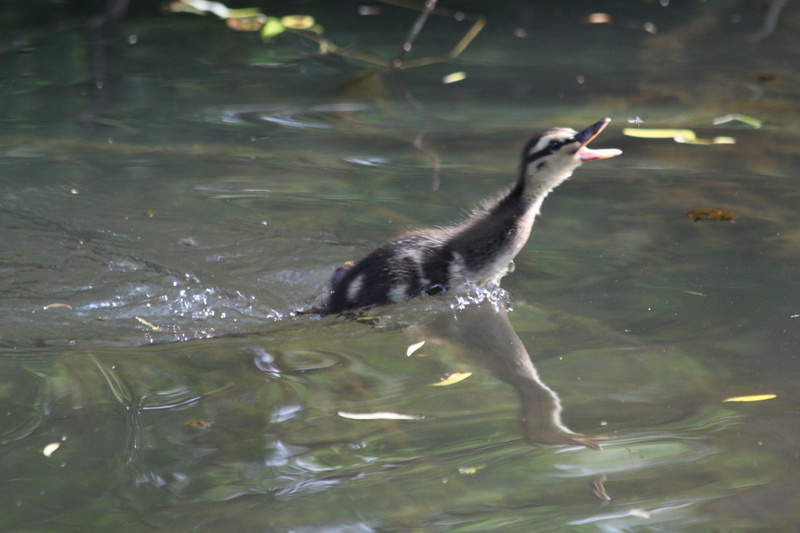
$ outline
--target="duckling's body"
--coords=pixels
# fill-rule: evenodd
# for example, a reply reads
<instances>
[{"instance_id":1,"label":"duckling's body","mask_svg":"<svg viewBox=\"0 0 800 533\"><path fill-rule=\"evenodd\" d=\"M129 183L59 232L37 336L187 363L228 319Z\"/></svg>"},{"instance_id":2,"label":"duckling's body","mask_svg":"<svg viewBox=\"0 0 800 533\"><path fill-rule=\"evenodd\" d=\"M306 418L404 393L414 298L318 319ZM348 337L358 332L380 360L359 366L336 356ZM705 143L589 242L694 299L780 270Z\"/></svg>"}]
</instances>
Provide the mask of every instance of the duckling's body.
<instances>
[{"instance_id":1,"label":"duckling's body","mask_svg":"<svg viewBox=\"0 0 800 533\"><path fill-rule=\"evenodd\" d=\"M513 258L526 241L535 215L518 195L509 195L498 202L495 206L457 226L419 231L406 234L378 248L348 270L335 285L328 305L328 312L339 312L351 308L397 302L423 294L438 294L467 281L481 284L493 281L504 273Z\"/></svg>"},{"instance_id":2,"label":"duckling's body","mask_svg":"<svg viewBox=\"0 0 800 533\"><path fill-rule=\"evenodd\" d=\"M497 282L506 272L510 263L527 241L535 218L544 199L551 190L569 177L582 162L613 157L620 154L620 150L590 150L584 147L608 124L609 119L605 119L579 133L569 129L551 129L531 139L524 149L519 179L511 189L476 212L463 223L449 227L411 232L376 249L359 262L345 271L339 270L325 313L337 313L350 309L398 302L424 294L438 294L467 282L479 285Z\"/></svg>"}]
</instances>

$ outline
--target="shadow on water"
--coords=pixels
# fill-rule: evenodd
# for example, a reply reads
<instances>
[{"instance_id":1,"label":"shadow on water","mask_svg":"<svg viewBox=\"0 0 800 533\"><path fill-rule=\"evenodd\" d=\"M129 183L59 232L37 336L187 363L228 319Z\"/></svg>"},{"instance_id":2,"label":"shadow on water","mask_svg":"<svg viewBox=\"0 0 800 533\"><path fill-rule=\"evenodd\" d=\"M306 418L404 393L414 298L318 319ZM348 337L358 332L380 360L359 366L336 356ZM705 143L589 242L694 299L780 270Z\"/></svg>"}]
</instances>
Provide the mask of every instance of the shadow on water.
<instances>
[{"instance_id":1,"label":"shadow on water","mask_svg":"<svg viewBox=\"0 0 800 533\"><path fill-rule=\"evenodd\" d=\"M486 369L489 373L511 386L519 398L519 419L524 439L527 443L536 446L583 445L600 451L601 447L585 436L570 431L561 420L562 407L557 394L541 381L527 350L508 320L506 304L503 299L483 297L477 302L465 305L455 312L448 310L427 315L422 320L423 337L440 342L455 343L462 354L469 357L472 364Z\"/></svg>"}]
</instances>

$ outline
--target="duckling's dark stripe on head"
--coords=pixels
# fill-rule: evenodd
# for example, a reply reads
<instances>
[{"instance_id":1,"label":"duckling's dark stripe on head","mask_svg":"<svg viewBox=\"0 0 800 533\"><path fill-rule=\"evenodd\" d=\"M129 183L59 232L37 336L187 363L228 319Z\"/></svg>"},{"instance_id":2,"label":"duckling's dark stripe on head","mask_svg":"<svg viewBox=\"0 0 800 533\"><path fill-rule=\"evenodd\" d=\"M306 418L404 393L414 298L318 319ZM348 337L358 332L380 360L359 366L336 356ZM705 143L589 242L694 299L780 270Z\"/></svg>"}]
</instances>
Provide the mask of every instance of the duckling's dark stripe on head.
<instances>
[{"instance_id":1,"label":"duckling's dark stripe on head","mask_svg":"<svg viewBox=\"0 0 800 533\"><path fill-rule=\"evenodd\" d=\"M544 135L543 133L542 135L532 138L527 142L522 151L522 162L525 163L528 158L537 154L529 154L536 146L541 140Z\"/></svg>"},{"instance_id":2,"label":"duckling's dark stripe on head","mask_svg":"<svg viewBox=\"0 0 800 533\"><path fill-rule=\"evenodd\" d=\"M536 152L532 154L524 153L523 156L524 165L527 166L537 160L547 156L559 150L564 146L565 142L552 141L543 149Z\"/></svg>"}]
</instances>

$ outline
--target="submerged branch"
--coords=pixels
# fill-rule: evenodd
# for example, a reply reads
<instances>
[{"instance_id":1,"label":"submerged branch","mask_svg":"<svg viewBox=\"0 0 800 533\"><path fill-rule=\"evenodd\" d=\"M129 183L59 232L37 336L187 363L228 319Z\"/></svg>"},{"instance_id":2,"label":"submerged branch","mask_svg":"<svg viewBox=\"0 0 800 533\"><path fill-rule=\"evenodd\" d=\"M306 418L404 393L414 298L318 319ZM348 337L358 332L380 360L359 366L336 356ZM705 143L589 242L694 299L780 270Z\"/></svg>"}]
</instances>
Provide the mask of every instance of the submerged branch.
<instances>
[{"instance_id":1,"label":"submerged branch","mask_svg":"<svg viewBox=\"0 0 800 533\"><path fill-rule=\"evenodd\" d=\"M410 51L414 42L421 31L428 17L435 7L436 3L436 0L427 0L421 13L415 22L406 39L403 46L394 59L393 65L398 66L402 65L402 60L406 53Z\"/></svg>"},{"instance_id":2,"label":"submerged branch","mask_svg":"<svg viewBox=\"0 0 800 533\"><path fill-rule=\"evenodd\" d=\"M777 25L778 19L782 10L786 4L786 0L774 0L771 4L765 17L762 28L754 35L750 38L750 42L756 43L770 36L774 31Z\"/></svg>"}]
</instances>

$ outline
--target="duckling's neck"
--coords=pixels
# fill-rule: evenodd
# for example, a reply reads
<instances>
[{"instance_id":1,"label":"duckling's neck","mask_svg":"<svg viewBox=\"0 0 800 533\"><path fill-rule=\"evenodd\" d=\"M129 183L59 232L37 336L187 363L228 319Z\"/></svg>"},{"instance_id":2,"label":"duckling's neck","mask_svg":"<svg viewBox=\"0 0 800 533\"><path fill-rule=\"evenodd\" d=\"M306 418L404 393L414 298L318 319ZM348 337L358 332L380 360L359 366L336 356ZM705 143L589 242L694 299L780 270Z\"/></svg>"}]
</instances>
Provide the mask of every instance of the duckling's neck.
<instances>
[{"instance_id":1,"label":"duckling's neck","mask_svg":"<svg viewBox=\"0 0 800 533\"><path fill-rule=\"evenodd\" d=\"M456 274L463 272L463 276L453 275L480 283L495 282L506 273L511 262L528 240L536 216L544 199L552 189L541 186L529 186L524 180L520 180L511 190L493 202L488 204L478 213L464 223L451 241L456 255L454 261L462 260L463 268L451 269L451 273Z\"/></svg>"},{"instance_id":2,"label":"duckling's neck","mask_svg":"<svg viewBox=\"0 0 800 533\"><path fill-rule=\"evenodd\" d=\"M548 185L539 183L531 184L524 181L520 180L515 186L509 194L509 196L513 193L519 196L519 201L526 211L532 211L534 216L539 214L540 208L545 199L562 180L553 185ZM564 180L572 174L570 173ZM515 192L518 188L519 192Z\"/></svg>"}]
</instances>

